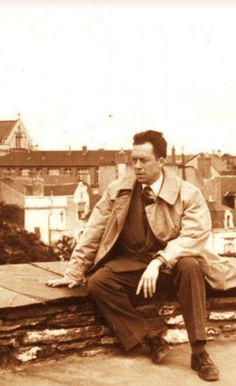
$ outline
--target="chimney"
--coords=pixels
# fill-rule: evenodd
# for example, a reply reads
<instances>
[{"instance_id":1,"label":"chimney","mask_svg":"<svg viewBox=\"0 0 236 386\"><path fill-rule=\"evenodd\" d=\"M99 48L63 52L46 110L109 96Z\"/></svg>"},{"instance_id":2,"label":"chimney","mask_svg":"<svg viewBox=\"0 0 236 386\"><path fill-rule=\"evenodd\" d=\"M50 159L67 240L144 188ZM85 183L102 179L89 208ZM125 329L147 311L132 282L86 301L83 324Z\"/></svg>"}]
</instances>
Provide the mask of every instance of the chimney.
<instances>
[{"instance_id":1,"label":"chimney","mask_svg":"<svg viewBox=\"0 0 236 386\"><path fill-rule=\"evenodd\" d=\"M39 177L36 177L32 179L32 195L35 196L44 196L44 179Z\"/></svg>"},{"instance_id":2,"label":"chimney","mask_svg":"<svg viewBox=\"0 0 236 386\"><path fill-rule=\"evenodd\" d=\"M211 158L207 155L203 155L205 154L201 153L198 158L197 161L197 168L199 173L204 179L211 178Z\"/></svg>"},{"instance_id":3,"label":"chimney","mask_svg":"<svg viewBox=\"0 0 236 386\"><path fill-rule=\"evenodd\" d=\"M173 146L171 150L171 162L174 166L176 163L176 150L174 146Z\"/></svg>"},{"instance_id":4,"label":"chimney","mask_svg":"<svg viewBox=\"0 0 236 386\"><path fill-rule=\"evenodd\" d=\"M87 147L88 146L84 145L82 147L82 155L86 155L88 151Z\"/></svg>"},{"instance_id":5,"label":"chimney","mask_svg":"<svg viewBox=\"0 0 236 386\"><path fill-rule=\"evenodd\" d=\"M127 156L126 152L122 149L120 151L116 153L116 164L126 164L127 162Z\"/></svg>"},{"instance_id":6,"label":"chimney","mask_svg":"<svg viewBox=\"0 0 236 386\"><path fill-rule=\"evenodd\" d=\"M116 161L118 178L125 176L127 172L126 166L127 164L127 156L126 152L122 149L120 151L116 153Z\"/></svg>"}]
</instances>

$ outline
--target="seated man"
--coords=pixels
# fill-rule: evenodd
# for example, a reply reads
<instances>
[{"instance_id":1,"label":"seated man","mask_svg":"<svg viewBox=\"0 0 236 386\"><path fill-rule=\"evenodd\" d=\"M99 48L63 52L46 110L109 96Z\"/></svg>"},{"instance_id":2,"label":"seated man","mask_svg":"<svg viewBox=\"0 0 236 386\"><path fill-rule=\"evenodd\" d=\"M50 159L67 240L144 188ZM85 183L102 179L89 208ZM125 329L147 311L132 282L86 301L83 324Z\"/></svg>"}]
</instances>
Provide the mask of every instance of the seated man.
<instances>
[{"instance_id":1,"label":"seated man","mask_svg":"<svg viewBox=\"0 0 236 386\"><path fill-rule=\"evenodd\" d=\"M168 345L163 337L166 328L159 326L153 331L148 321L137 312L129 299L132 294L141 295L145 298L157 296L173 287L180 303L192 351L191 366L201 378L207 381L219 380L218 370L206 351L205 317L206 313L205 278L213 285L222 289L224 279L221 270L226 268L221 264L217 269L216 255L205 250L204 246L208 238L211 227L209 211L200 191L194 186L167 171L164 167L167 145L162 133L149 130L135 134L132 152L134 175L127 176L110 184L100 200L94 208L86 228L72 254L69 266L63 278L49 281L48 285L52 286L67 285L71 288L84 282L86 273L89 273L87 285L89 295L126 350L144 341L150 346L153 363L160 363L168 351ZM228 288L236 286L236 269L229 276Z\"/></svg>"}]
</instances>

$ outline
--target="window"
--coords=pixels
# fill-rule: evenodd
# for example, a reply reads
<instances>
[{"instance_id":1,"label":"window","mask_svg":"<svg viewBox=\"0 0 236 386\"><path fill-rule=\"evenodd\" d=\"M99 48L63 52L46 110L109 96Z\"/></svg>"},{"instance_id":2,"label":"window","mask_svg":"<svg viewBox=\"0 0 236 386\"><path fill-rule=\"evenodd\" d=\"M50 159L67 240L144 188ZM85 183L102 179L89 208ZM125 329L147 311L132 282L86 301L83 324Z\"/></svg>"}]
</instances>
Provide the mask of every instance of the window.
<instances>
[{"instance_id":1,"label":"window","mask_svg":"<svg viewBox=\"0 0 236 386\"><path fill-rule=\"evenodd\" d=\"M63 210L61 210L59 214L60 218L60 223L64 224L65 220L65 211Z\"/></svg>"},{"instance_id":2,"label":"window","mask_svg":"<svg viewBox=\"0 0 236 386\"><path fill-rule=\"evenodd\" d=\"M34 227L34 232L38 240L39 239L40 239L41 236L40 231L40 227Z\"/></svg>"},{"instance_id":3,"label":"window","mask_svg":"<svg viewBox=\"0 0 236 386\"><path fill-rule=\"evenodd\" d=\"M9 168L9 174L11 175L15 175L16 173L16 172L15 168Z\"/></svg>"},{"instance_id":4,"label":"window","mask_svg":"<svg viewBox=\"0 0 236 386\"><path fill-rule=\"evenodd\" d=\"M233 215L230 211L231 210L226 210L224 214L224 226L226 229L231 228L235 227L234 226Z\"/></svg>"},{"instance_id":5,"label":"window","mask_svg":"<svg viewBox=\"0 0 236 386\"><path fill-rule=\"evenodd\" d=\"M66 175L71 176L72 174L72 169L70 168L65 168L64 173Z\"/></svg>"},{"instance_id":6,"label":"window","mask_svg":"<svg viewBox=\"0 0 236 386\"><path fill-rule=\"evenodd\" d=\"M95 195L99 195L99 188L97 187L93 187L92 190L92 194Z\"/></svg>"},{"instance_id":7,"label":"window","mask_svg":"<svg viewBox=\"0 0 236 386\"><path fill-rule=\"evenodd\" d=\"M28 168L21 168L20 171L20 176L30 176L30 169Z\"/></svg>"},{"instance_id":8,"label":"window","mask_svg":"<svg viewBox=\"0 0 236 386\"><path fill-rule=\"evenodd\" d=\"M230 219L231 219L230 215L227 215L226 218L226 227L229 228L230 226Z\"/></svg>"},{"instance_id":9,"label":"window","mask_svg":"<svg viewBox=\"0 0 236 386\"><path fill-rule=\"evenodd\" d=\"M83 202L78 202L76 205L77 215L77 219L82 219L84 218L85 208L85 204L87 203Z\"/></svg>"},{"instance_id":10,"label":"window","mask_svg":"<svg viewBox=\"0 0 236 386\"><path fill-rule=\"evenodd\" d=\"M89 169L85 168L78 168L77 170L77 174L79 181L82 181L88 184L90 184L90 174Z\"/></svg>"},{"instance_id":11,"label":"window","mask_svg":"<svg viewBox=\"0 0 236 386\"><path fill-rule=\"evenodd\" d=\"M94 180L95 185L98 185L99 183L99 168L96 168L95 171L95 182Z\"/></svg>"},{"instance_id":12,"label":"window","mask_svg":"<svg viewBox=\"0 0 236 386\"><path fill-rule=\"evenodd\" d=\"M38 176L42 176L42 168L36 168L36 175Z\"/></svg>"},{"instance_id":13,"label":"window","mask_svg":"<svg viewBox=\"0 0 236 386\"><path fill-rule=\"evenodd\" d=\"M224 255L232 255L230 254L234 253L234 251L233 240L228 238L227 238L225 239L224 240Z\"/></svg>"},{"instance_id":14,"label":"window","mask_svg":"<svg viewBox=\"0 0 236 386\"><path fill-rule=\"evenodd\" d=\"M3 170L3 174L9 176L15 175L16 171L14 168L4 168Z\"/></svg>"},{"instance_id":15,"label":"window","mask_svg":"<svg viewBox=\"0 0 236 386\"><path fill-rule=\"evenodd\" d=\"M48 175L52 176L56 176L60 175L60 170L57 168L49 168L48 171Z\"/></svg>"},{"instance_id":16,"label":"window","mask_svg":"<svg viewBox=\"0 0 236 386\"><path fill-rule=\"evenodd\" d=\"M20 133L20 128L19 131L16 133L15 138L15 147L17 148L21 148L21 144L22 145L21 143L22 137L23 137L21 131Z\"/></svg>"}]
</instances>

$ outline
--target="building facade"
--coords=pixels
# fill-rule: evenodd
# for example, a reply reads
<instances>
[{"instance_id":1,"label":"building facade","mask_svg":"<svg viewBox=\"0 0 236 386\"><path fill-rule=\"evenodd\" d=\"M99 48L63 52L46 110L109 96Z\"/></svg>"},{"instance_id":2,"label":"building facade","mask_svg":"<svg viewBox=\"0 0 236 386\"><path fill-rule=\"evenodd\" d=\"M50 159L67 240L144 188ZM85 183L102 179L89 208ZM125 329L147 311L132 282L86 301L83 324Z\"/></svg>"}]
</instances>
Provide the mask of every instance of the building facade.
<instances>
[{"instance_id":1,"label":"building facade","mask_svg":"<svg viewBox=\"0 0 236 386\"><path fill-rule=\"evenodd\" d=\"M215 252L222 255L227 256L236 256L236 218L235 211L227 206L220 204L215 201L211 200L207 202L211 216L212 224L212 228L210 237L208 241L208 247Z\"/></svg>"},{"instance_id":2,"label":"building facade","mask_svg":"<svg viewBox=\"0 0 236 386\"><path fill-rule=\"evenodd\" d=\"M55 185L45 187L44 194L32 195L26 195L24 208L25 210L25 224L24 226L27 231L37 233L45 243L50 244L66 235L78 239L84 228L88 216L90 212L90 201L89 186L82 182L77 183L79 184L69 184L62 186Z\"/></svg>"},{"instance_id":3,"label":"building facade","mask_svg":"<svg viewBox=\"0 0 236 386\"><path fill-rule=\"evenodd\" d=\"M29 134L24 125L21 119L19 113L18 119L14 120L4 120L0 121L0 155L3 155L13 149L21 150L22 149L32 149L32 141Z\"/></svg>"}]
</instances>

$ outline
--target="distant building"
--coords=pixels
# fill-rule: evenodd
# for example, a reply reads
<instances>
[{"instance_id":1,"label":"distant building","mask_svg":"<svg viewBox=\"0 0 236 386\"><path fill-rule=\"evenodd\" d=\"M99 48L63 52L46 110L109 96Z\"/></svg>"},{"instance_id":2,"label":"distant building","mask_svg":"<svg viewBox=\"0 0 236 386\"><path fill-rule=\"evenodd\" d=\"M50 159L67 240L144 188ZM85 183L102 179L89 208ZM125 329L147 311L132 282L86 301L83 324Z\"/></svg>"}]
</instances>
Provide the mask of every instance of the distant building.
<instances>
[{"instance_id":1,"label":"distant building","mask_svg":"<svg viewBox=\"0 0 236 386\"><path fill-rule=\"evenodd\" d=\"M25 195L25 229L31 232L34 232L40 235L41 239L46 243L50 244L66 235L78 239L80 235L83 231L86 220L91 210L89 188L85 183L81 182L77 184L71 184L48 186L44 186L44 191L42 192L38 191L38 195Z\"/></svg>"},{"instance_id":2,"label":"distant building","mask_svg":"<svg viewBox=\"0 0 236 386\"><path fill-rule=\"evenodd\" d=\"M28 149L32 148L32 141L21 119L19 114L18 119L14 120L0 120L0 155L3 155L13 149L17 150L24 149Z\"/></svg>"},{"instance_id":3,"label":"distant building","mask_svg":"<svg viewBox=\"0 0 236 386\"><path fill-rule=\"evenodd\" d=\"M45 184L54 183L77 182L81 180L95 189L99 189L99 193L102 193L110 182L126 173L129 167L130 161L130 151L106 150L102 149L98 150L88 150L85 145L82 150L70 151L44 151L40 150L16 151L12 151L0 158L0 176L5 177L29 177L33 178L37 176L44 178Z\"/></svg>"},{"instance_id":4,"label":"distant building","mask_svg":"<svg viewBox=\"0 0 236 386\"><path fill-rule=\"evenodd\" d=\"M212 177L216 177L221 175L228 170L223 160L216 154L209 154L199 153L186 161L186 166L193 166L198 172L203 179L208 179Z\"/></svg>"},{"instance_id":5,"label":"distant building","mask_svg":"<svg viewBox=\"0 0 236 386\"><path fill-rule=\"evenodd\" d=\"M222 255L236 256L236 234L235 211L227 206L218 203L214 201L209 201L207 202L211 216L212 224L212 228L211 235L208 241L208 245L213 251Z\"/></svg>"},{"instance_id":6,"label":"distant building","mask_svg":"<svg viewBox=\"0 0 236 386\"><path fill-rule=\"evenodd\" d=\"M223 162L224 162L226 167L229 174L236 174L236 156L225 153L226 154L223 154L221 158L222 158Z\"/></svg>"},{"instance_id":7,"label":"distant building","mask_svg":"<svg viewBox=\"0 0 236 386\"><path fill-rule=\"evenodd\" d=\"M225 205L236 211L236 176L226 175L228 176L225 175L213 178L212 178L204 182L204 194L206 199L209 200L209 199L217 202L217 203Z\"/></svg>"}]
</instances>

